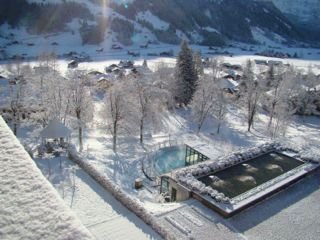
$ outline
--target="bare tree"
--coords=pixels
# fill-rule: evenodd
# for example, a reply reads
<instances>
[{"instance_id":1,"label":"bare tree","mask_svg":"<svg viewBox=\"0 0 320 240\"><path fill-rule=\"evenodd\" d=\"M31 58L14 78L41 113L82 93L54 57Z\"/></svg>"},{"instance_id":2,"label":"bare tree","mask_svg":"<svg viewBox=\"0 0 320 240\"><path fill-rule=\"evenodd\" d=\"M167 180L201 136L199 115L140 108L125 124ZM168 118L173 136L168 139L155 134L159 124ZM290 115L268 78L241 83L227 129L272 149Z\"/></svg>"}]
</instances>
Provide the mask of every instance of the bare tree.
<instances>
[{"instance_id":1,"label":"bare tree","mask_svg":"<svg viewBox=\"0 0 320 240\"><path fill-rule=\"evenodd\" d=\"M221 63L219 59L215 59L210 62L212 72L208 75L204 75L200 78L199 85L194 97L192 104L193 114L196 120L197 124L197 132L199 133L205 121L210 115L216 118L218 122L217 127L217 133L219 133L221 124L224 119L226 112L226 101L223 89L221 85L221 80L219 76L221 71Z\"/></svg>"},{"instance_id":2,"label":"bare tree","mask_svg":"<svg viewBox=\"0 0 320 240\"><path fill-rule=\"evenodd\" d=\"M197 133L199 133L205 121L211 113L214 106L215 95L216 93L213 88L213 84L209 76L202 76L200 79L197 91L195 93L191 106L193 113L195 120L196 118L197 126Z\"/></svg>"},{"instance_id":3,"label":"bare tree","mask_svg":"<svg viewBox=\"0 0 320 240\"><path fill-rule=\"evenodd\" d=\"M296 108L293 103L292 99L298 94L300 88L298 82L299 79L296 70L292 67L281 69L281 70L275 78L274 84L271 85L272 88L267 92L265 94L265 104L270 115L268 125L268 130L270 131L272 139L280 135L284 135L292 115L296 112Z\"/></svg>"},{"instance_id":4,"label":"bare tree","mask_svg":"<svg viewBox=\"0 0 320 240\"><path fill-rule=\"evenodd\" d=\"M193 55L193 59L195 64L195 68L198 75L199 76L204 74L204 69L202 61L201 52L199 51L195 51Z\"/></svg>"},{"instance_id":5,"label":"bare tree","mask_svg":"<svg viewBox=\"0 0 320 240\"><path fill-rule=\"evenodd\" d=\"M23 109L23 105L25 84L20 81L22 80L18 80L15 85L10 87L9 101L11 113L11 120L14 134L17 135L18 126L20 125L21 115Z\"/></svg>"},{"instance_id":6,"label":"bare tree","mask_svg":"<svg viewBox=\"0 0 320 240\"><path fill-rule=\"evenodd\" d=\"M68 83L68 79L64 78L58 73L54 72L50 72L47 76L46 82L43 87L42 105L44 109L42 116L44 125L48 122L47 121L53 118L56 118L65 123L67 116L66 112L68 112L70 100L70 87Z\"/></svg>"},{"instance_id":7,"label":"bare tree","mask_svg":"<svg viewBox=\"0 0 320 240\"><path fill-rule=\"evenodd\" d=\"M67 95L66 90L63 84L67 84L65 80L61 75L56 69L57 67L55 55L50 53L44 53L40 55L38 64L33 68L32 77L31 75L32 81L33 94L37 101L37 120L41 123L43 127L47 124L50 119L57 118L65 123L66 117L63 113L67 105L65 100Z\"/></svg>"},{"instance_id":8,"label":"bare tree","mask_svg":"<svg viewBox=\"0 0 320 240\"><path fill-rule=\"evenodd\" d=\"M305 75L301 73L303 72L299 72L298 77L300 80L299 84L301 86L294 101L297 107L297 113L298 113L304 116L307 115L311 115L318 112L317 109L316 103L319 102L319 95L317 92L317 86L319 82L319 81L314 73L313 73L311 68L309 67L308 73Z\"/></svg>"},{"instance_id":9,"label":"bare tree","mask_svg":"<svg viewBox=\"0 0 320 240\"><path fill-rule=\"evenodd\" d=\"M139 79L134 80L134 92L133 99L132 103L136 106L136 110L134 115L137 115L137 118L139 123L139 127L140 143L143 144L143 139L145 124L146 119L151 112L152 110L152 106L151 93L150 88Z\"/></svg>"},{"instance_id":10,"label":"bare tree","mask_svg":"<svg viewBox=\"0 0 320 240\"><path fill-rule=\"evenodd\" d=\"M128 106L130 105L130 117L129 115L127 121L128 126L133 125L133 128L135 128L135 123L136 121L139 129L140 143L143 144L143 138L145 130L146 124L151 122L158 126L158 121L156 120L160 118L161 112L171 104L170 98L170 93L165 89L159 87L153 79L147 79L143 78L133 78L127 81L133 85L128 87L133 90L129 92L126 99Z\"/></svg>"},{"instance_id":11,"label":"bare tree","mask_svg":"<svg viewBox=\"0 0 320 240\"><path fill-rule=\"evenodd\" d=\"M303 85L305 86L308 92L313 90L316 91L316 86L320 84L318 79L315 73L313 72L311 64L308 68L308 71L306 76L305 76Z\"/></svg>"},{"instance_id":12,"label":"bare tree","mask_svg":"<svg viewBox=\"0 0 320 240\"><path fill-rule=\"evenodd\" d=\"M106 118L107 124L108 129L111 134L113 139L112 144L113 142L113 151L116 152L117 150L117 141L119 133L122 127L124 127L125 121L125 119L128 113L127 110L128 110L127 105L125 100L126 96L126 92L124 83L122 82L117 82L112 86L106 94L104 107L103 112L104 117Z\"/></svg>"},{"instance_id":13,"label":"bare tree","mask_svg":"<svg viewBox=\"0 0 320 240\"><path fill-rule=\"evenodd\" d=\"M165 89L171 92L172 96L174 96L174 92L176 91L176 85L174 79L174 68L170 67L169 64L168 64L164 62L160 62L156 64L154 74L153 76L154 78L153 84L157 85L159 88L164 89Z\"/></svg>"},{"instance_id":14,"label":"bare tree","mask_svg":"<svg viewBox=\"0 0 320 240\"><path fill-rule=\"evenodd\" d=\"M256 79L255 76L253 69L253 64L251 60L248 60L244 68L243 73L242 81L240 87L241 85L241 95L243 102L245 105L247 113L247 117L248 131L250 132L252 127L253 127L255 117L262 92L261 81L263 80L261 76L260 75L260 79Z\"/></svg>"},{"instance_id":15,"label":"bare tree","mask_svg":"<svg viewBox=\"0 0 320 240\"><path fill-rule=\"evenodd\" d=\"M7 102L10 109L9 114L10 112L10 117L14 134L17 135L18 128L20 124L22 118L24 118L26 107L31 104L32 95L27 93L30 89L30 85L28 85L24 70L29 68L23 68L23 66L20 59L17 59L13 65L8 66L8 70L12 72L12 75L9 81L11 82L7 94Z\"/></svg>"},{"instance_id":16,"label":"bare tree","mask_svg":"<svg viewBox=\"0 0 320 240\"><path fill-rule=\"evenodd\" d=\"M227 100L225 96L225 94L221 88L217 88L215 89L219 91L216 91L215 97L214 106L212 110L212 115L216 118L218 122L217 127L217 134L221 133L220 132L221 125L225 118L227 111Z\"/></svg>"},{"instance_id":17,"label":"bare tree","mask_svg":"<svg viewBox=\"0 0 320 240\"><path fill-rule=\"evenodd\" d=\"M271 89L266 93L269 98L268 104L267 109L268 107L269 114L268 129L271 127L273 119L275 115L275 111L277 106L278 105L280 100L283 93L282 88L284 84L283 83L283 78L281 73L281 69L277 68L272 64L269 68L268 73L266 77L267 86Z\"/></svg>"},{"instance_id":18,"label":"bare tree","mask_svg":"<svg viewBox=\"0 0 320 240\"><path fill-rule=\"evenodd\" d=\"M69 91L70 89L70 104L68 104L71 115L75 117L76 119L78 131L79 149L81 152L83 148L83 128L88 122L92 120L93 116L93 110L94 112L93 104L90 92L86 86L86 82L88 82L88 78L86 72L82 71L75 71L69 74L70 80Z\"/></svg>"},{"instance_id":19,"label":"bare tree","mask_svg":"<svg viewBox=\"0 0 320 240\"><path fill-rule=\"evenodd\" d=\"M38 62L38 66L35 67L37 77L39 78L40 82L40 89L43 90L44 84L45 79L46 81L46 77L49 72L55 72L57 64L56 63L56 57L54 53L49 53L43 52L39 57ZM42 94L42 90L40 93Z\"/></svg>"}]
</instances>

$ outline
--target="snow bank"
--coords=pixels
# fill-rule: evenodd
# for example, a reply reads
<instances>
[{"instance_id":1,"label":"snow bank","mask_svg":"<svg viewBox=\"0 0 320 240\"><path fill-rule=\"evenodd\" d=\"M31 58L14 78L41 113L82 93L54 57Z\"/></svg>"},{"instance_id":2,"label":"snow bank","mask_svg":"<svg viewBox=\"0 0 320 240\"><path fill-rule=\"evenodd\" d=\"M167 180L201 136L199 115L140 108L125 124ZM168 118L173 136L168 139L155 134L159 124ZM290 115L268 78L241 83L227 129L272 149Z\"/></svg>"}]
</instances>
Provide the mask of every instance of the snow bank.
<instances>
[{"instance_id":1,"label":"snow bank","mask_svg":"<svg viewBox=\"0 0 320 240\"><path fill-rule=\"evenodd\" d=\"M164 226L151 214L136 200L128 196L124 191L105 175L101 173L93 166L80 157L77 152L74 146L68 148L69 158L76 163L94 179L106 190L111 193L114 197L130 210L143 220L145 223L149 225L158 233L165 239L175 239L174 235L166 230L165 226Z\"/></svg>"},{"instance_id":2,"label":"snow bank","mask_svg":"<svg viewBox=\"0 0 320 240\"><path fill-rule=\"evenodd\" d=\"M67 207L58 194L42 174L36 165L23 148L1 117L0 118L0 162L1 166L0 177L0 236L1 240L12 239L44 239L48 240L71 239L94 239L88 231Z\"/></svg>"}]
</instances>

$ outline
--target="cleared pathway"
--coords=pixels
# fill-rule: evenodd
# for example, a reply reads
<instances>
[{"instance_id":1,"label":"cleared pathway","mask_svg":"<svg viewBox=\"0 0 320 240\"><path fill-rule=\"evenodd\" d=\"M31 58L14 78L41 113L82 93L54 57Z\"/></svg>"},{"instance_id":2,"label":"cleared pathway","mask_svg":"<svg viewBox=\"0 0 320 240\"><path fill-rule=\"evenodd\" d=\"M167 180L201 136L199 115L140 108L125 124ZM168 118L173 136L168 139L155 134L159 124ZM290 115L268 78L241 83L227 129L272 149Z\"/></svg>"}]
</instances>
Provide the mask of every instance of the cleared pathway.
<instances>
[{"instance_id":1,"label":"cleared pathway","mask_svg":"<svg viewBox=\"0 0 320 240\"><path fill-rule=\"evenodd\" d=\"M43 159L36 160L37 164L45 175L57 190L66 203L76 214L81 221L98 240L120 240L135 239L139 240L148 239L160 239L162 238L140 219L115 199L111 194L106 191L85 172L72 162L64 157L51 158L48 156ZM60 161L62 164L60 168Z\"/></svg>"}]
</instances>

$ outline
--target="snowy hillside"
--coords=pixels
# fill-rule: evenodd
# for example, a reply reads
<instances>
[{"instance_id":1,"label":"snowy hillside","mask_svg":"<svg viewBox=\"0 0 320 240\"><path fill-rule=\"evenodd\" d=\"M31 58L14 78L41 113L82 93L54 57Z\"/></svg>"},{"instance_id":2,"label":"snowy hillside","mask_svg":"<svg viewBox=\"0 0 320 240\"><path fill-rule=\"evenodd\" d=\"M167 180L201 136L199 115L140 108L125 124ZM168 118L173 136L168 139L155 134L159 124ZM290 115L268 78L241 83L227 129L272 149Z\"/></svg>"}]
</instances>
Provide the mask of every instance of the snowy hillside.
<instances>
[{"instance_id":1,"label":"snowy hillside","mask_svg":"<svg viewBox=\"0 0 320 240\"><path fill-rule=\"evenodd\" d=\"M295 16L299 21L304 22L315 22L320 20L320 14L319 16L320 8L320 4L319 0L272 0L273 3L283 12L287 14Z\"/></svg>"},{"instance_id":2,"label":"snowy hillside","mask_svg":"<svg viewBox=\"0 0 320 240\"><path fill-rule=\"evenodd\" d=\"M8 23L12 27L26 30L30 34L40 35L45 34L55 34L59 32L70 33L75 36L79 35L81 44L99 45L107 40L113 43L120 43L124 45L138 44L147 46L148 43L161 43L178 44L184 39L196 44L221 46L227 44L231 40L249 43L255 43L256 39L251 30L253 27L262 29L268 39L269 33L279 35L284 42L306 41L308 38L274 6L268 3L255 1L233 0L214 1L204 0L200 2L191 0L171 0L155 1L143 0L135 1L131 0L113 1L90 1L82 0L78 1L72 0L25 0L21 1L13 0L11 4L2 4L3 8L0 12L0 25ZM7 38L4 31L0 31L0 37Z\"/></svg>"}]
</instances>

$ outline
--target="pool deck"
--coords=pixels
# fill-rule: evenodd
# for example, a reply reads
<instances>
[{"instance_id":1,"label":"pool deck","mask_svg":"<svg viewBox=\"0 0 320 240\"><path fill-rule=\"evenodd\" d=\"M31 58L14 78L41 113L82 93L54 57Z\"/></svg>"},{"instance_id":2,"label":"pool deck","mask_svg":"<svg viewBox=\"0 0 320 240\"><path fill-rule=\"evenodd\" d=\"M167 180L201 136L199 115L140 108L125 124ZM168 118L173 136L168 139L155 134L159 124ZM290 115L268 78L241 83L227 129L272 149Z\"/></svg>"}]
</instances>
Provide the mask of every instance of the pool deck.
<instances>
[{"instance_id":1,"label":"pool deck","mask_svg":"<svg viewBox=\"0 0 320 240\"><path fill-rule=\"evenodd\" d=\"M182 207L158 216L159 221L163 222L167 228L176 233L177 239L193 239L210 240L214 239L225 240L239 240L237 239L258 240L270 239L275 240L299 240L303 239L314 240L318 240L320 233L320 217L319 219L320 206L319 202L320 196L320 167L312 173L286 189L273 195L265 201L262 201L232 217L228 218L224 218L216 212L208 209L196 200L188 200ZM176 220L190 232L184 233L168 221L166 217L171 217ZM200 222L194 220L190 217L185 217L190 215L196 217Z\"/></svg>"},{"instance_id":2,"label":"pool deck","mask_svg":"<svg viewBox=\"0 0 320 240\"><path fill-rule=\"evenodd\" d=\"M253 189L243 194L234 198L235 199L240 198L240 200L238 200L234 203L226 203L218 202L214 200L209 196L200 194L196 192L192 192L191 196L196 199L209 208L212 209L220 214L225 217L230 217L246 209L271 196L276 193L281 191L302 179L306 176L314 172L319 166L319 164L306 163L299 167L299 171L293 172L295 173L286 177L286 174L280 175L280 176ZM253 192L251 196L241 198L241 195L250 194L248 193ZM264 184L266 187L260 190L256 191L254 190L261 188ZM281 177L284 178L279 181L273 182ZM290 173L291 171L287 172Z\"/></svg>"}]
</instances>

